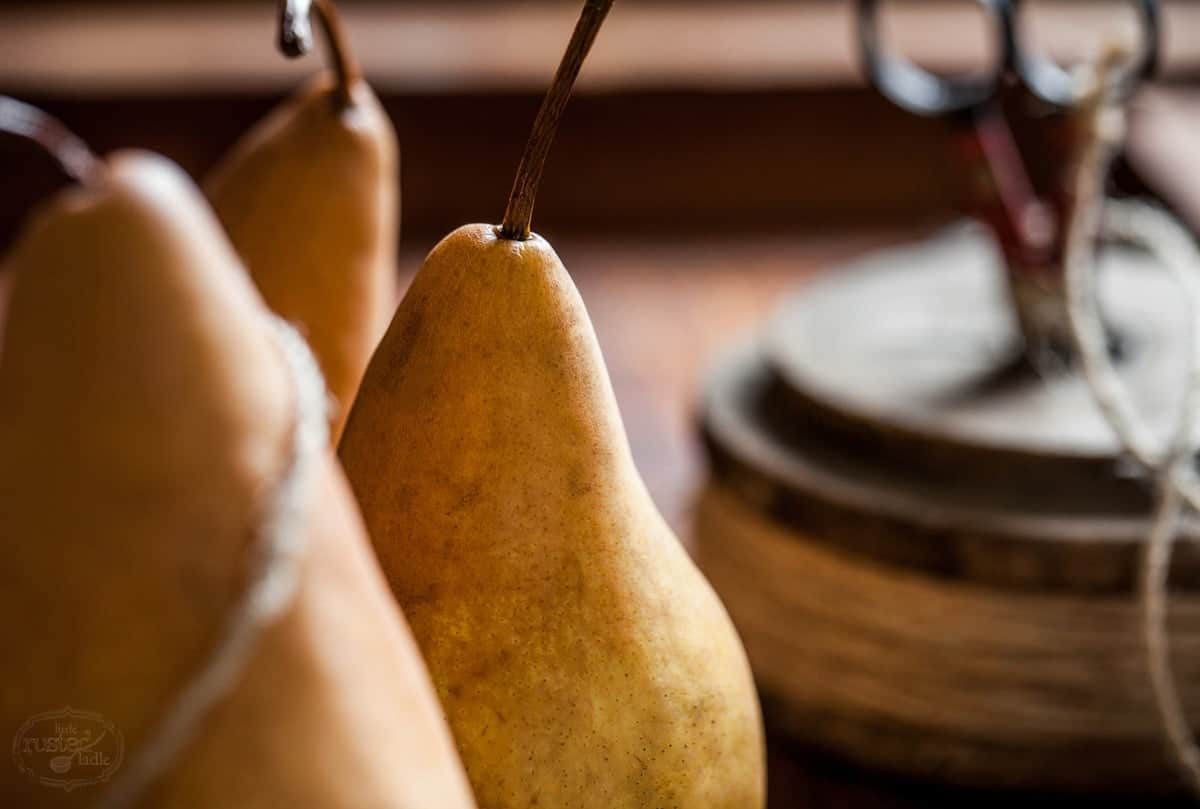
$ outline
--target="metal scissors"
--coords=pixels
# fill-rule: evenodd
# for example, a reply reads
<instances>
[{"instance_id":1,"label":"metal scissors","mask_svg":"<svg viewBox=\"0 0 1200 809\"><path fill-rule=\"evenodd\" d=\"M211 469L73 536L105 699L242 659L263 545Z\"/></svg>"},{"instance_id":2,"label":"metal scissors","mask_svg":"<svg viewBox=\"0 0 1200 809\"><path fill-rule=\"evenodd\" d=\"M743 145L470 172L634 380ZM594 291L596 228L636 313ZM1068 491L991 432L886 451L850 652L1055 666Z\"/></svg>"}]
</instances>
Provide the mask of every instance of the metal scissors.
<instances>
[{"instance_id":1,"label":"metal scissors","mask_svg":"<svg viewBox=\"0 0 1200 809\"><path fill-rule=\"evenodd\" d=\"M1055 301L1047 301L1046 291L1061 283L1064 234L1061 227L1074 203L1062 182L1045 198L1039 198L1006 118L1004 97L1013 86L1050 112L1046 148L1061 167L1069 165L1073 157L1072 113L1081 96L1072 72L1025 45L1018 32L1018 18L1025 0L970 0L984 11L998 46L996 59L983 73L964 77L943 77L922 68L887 48L879 24L880 0L857 0L858 32L864 71L871 85L893 104L916 115L945 120L967 175L973 179L971 198L963 202L968 212L990 227L1006 263L1024 339L1060 354L1069 349L1056 345L1063 321ZM1140 50L1123 73L1115 94L1124 100L1157 71L1160 51L1161 25L1158 0L1129 0L1137 16L1141 37Z\"/></svg>"}]
</instances>

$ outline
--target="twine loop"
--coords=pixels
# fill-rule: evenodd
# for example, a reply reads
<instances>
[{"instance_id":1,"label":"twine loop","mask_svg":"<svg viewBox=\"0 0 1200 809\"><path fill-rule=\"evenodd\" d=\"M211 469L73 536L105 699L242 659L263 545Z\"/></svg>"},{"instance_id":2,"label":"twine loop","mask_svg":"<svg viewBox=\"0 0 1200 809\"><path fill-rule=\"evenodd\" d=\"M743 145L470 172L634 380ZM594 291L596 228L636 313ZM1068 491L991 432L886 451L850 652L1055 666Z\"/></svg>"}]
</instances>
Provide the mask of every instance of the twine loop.
<instances>
[{"instance_id":1,"label":"twine loop","mask_svg":"<svg viewBox=\"0 0 1200 809\"><path fill-rule=\"evenodd\" d=\"M315 358L302 336L285 321L270 315L271 332L283 358L293 390L294 414L287 465L265 505L253 543L250 582L227 616L219 641L203 667L183 686L147 738L142 749L95 804L95 809L124 809L133 806L178 757L197 732L203 719L233 689L255 652L263 632L292 604L298 591L302 561L307 542L304 515L316 482L316 474L328 437L326 386Z\"/></svg>"},{"instance_id":2,"label":"twine loop","mask_svg":"<svg viewBox=\"0 0 1200 809\"><path fill-rule=\"evenodd\" d=\"M1114 69L1102 60L1085 113L1088 139L1079 161L1073 189L1078 204L1068 226L1065 268L1068 317L1087 385L1098 408L1116 436L1123 451L1155 488L1156 504L1143 550L1139 580L1142 632L1151 687L1168 752L1192 792L1200 797L1200 748L1189 725L1171 663L1167 626L1169 569L1173 547L1180 531L1185 506L1200 511L1200 490L1193 463L1200 445L1196 430L1200 388L1200 332L1196 322L1200 314L1200 254L1191 235L1167 213L1144 203L1106 200L1102 183L1125 136L1124 110L1105 86ZM1155 448L1150 428L1133 404L1109 357L1095 291L1095 246L1097 236L1134 244L1149 252L1172 274L1184 295L1189 352L1179 413L1165 447Z\"/></svg>"}]
</instances>

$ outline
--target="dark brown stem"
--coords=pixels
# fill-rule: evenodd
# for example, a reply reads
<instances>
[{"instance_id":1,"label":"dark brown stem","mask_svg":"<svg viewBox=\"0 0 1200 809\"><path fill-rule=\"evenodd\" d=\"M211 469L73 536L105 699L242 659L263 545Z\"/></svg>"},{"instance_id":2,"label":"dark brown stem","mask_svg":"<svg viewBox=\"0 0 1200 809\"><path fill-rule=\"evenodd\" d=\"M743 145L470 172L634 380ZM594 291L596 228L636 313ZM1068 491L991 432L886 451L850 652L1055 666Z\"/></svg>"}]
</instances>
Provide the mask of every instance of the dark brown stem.
<instances>
[{"instance_id":1,"label":"dark brown stem","mask_svg":"<svg viewBox=\"0 0 1200 809\"><path fill-rule=\"evenodd\" d=\"M539 111L520 163L499 232L501 237L509 240L524 241L530 237L532 214L538 188L548 154L564 111L583 63L614 0L586 0L582 13L553 81Z\"/></svg>"},{"instance_id":2,"label":"dark brown stem","mask_svg":"<svg viewBox=\"0 0 1200 809\"><path fill-rule=\"evenodd\" d=\"M361 76L360 68L352 53L340 14L333 0L281 0L280 8L278 44L281 51L290 58L297 58L311 51L313 44L311 20L314 10L328 46L332 70L335 74L337 101L344 108L353 104L352 86Z\"/></svg>"},{"instance_id":3,"label":"dark brown stem","mask_svg":"<svg viewBox=\"0 0 1200 809\"><path fill-rule=\"evenodd\" d=\"M52 116L37 108L7 96L0 95L0 133L23 138L37 144L56 160L66 176L82 184L88 184L95 178L101 163L83 141Z\"/></svg>"}]
</instances>

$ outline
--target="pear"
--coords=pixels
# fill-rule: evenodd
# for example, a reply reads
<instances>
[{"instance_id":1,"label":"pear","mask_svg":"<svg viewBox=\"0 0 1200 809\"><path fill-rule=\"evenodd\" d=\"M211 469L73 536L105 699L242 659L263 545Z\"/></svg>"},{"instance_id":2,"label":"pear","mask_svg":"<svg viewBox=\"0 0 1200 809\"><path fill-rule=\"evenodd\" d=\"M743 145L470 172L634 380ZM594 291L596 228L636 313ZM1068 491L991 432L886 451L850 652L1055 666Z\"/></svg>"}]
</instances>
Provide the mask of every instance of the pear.
<instances>
[{"instance_id":1,"label":"pear","mask_svg":"<svg viewBox=\"0 0 1200 809\"><path fill-rule=\"evenodd\" d=\"M314 79L245 134L207 177L203 186L221 222L270 308L302 330L315 352L335 403L331 417L331 435L336 440L369 358L393 314L397 298L395 262L399 229L398 148L390 119L353 62L331 1L316 4L333 46L335 69ZM284 42L296 42L297 35L287 29L305 17L284 15ZM305 49L294 44L292 53Z\"/></svg>"},{"instance_id":2,"label":"pear","mask_svg":"<svg viewBox=\"0 0 1200 809\"><path fill-rule=\"evenodd\" d=\"M744 651L723 607L657 511L634 465L606 368L583 302L553 248L528 230L534 184L571 83L609 2L590 2L534 129L503 226L473 224L456 230L435 247L416 275L368 369L338 450L384 571L422 649L480 805L492 809L539 807L754 809L764 800L763 743L759 708Z\"/></svg>"},{"instance_id":3,"label":"pear","mask_svg":"<svg viewBox=\"0 0 1200 809\"><path fill-rule=\"evenodd\" d=\"M0 647L7 651L0 679L0 737L14 739L26 717L65 706L98 712L122 735L124 769L146 756L148 737L190 679L209 662L232 606L245 589L260 517L288 465L297 403L269 314L199 191L176 166L154 155L126 152L98 165L90 182L61 192L32 218L5 263L15 275L0 366L0 512L4 515L5 563L0 568ZM293 602L262 633L245 666L135 805L165 808L318 806L345 809L467 809L475 805L423 664L372 555L355 505L330 449L323 449L300 523L306 546ZM25 807L91 805L122 780L119 767L112 785L87 782L69 794L29 780L12 766L0 768L0 804Z\"/></svg>"}]
</instances>

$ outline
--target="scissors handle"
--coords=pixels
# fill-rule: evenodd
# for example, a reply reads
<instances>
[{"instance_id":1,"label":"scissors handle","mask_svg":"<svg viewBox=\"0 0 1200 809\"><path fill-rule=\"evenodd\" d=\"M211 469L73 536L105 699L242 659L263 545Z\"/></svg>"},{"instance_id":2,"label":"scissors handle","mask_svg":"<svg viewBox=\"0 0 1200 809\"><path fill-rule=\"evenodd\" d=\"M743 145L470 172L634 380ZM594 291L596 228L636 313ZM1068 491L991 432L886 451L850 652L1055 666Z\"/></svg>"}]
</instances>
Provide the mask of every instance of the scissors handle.
<instances>
[{"instance_id":1,"label":"scissors handle","mask_svg":"<svg viewBox=\"0 0 1200 809\"><path fill-rule=\"evenodd\" d=\"M864 72L874 88L895 105L912 113L926 117L941 117L970 112L988 104L995 99L1006 72L1013 68L1012 56L1015 52L1015 35L1012 16L1005 0L973 0L986 12L1000 46L996 62L985 73L955 78L939 76L890 51L884 42L879 23L880 0L857 0L858 33Z\"/></svg>"},{"instance_id":2,"label":"scissors handle","mask_svg":"<svg viewBox=\"0 0 1200 809\"><path fill-rule=\"evenodd\" d=\"M1010 40L1013 67L1030 93L1049 105L1062 110L1069 109L1080 100L1081 90L1071 72L1049 59L1026 48L1015 34L1016 24L1010 22L1009 29L1015 33ZM1158 71L1161 49L1161 18L1158 0L1130 0L1137 14L1141 38L1139 55L1133 64L1122 73L1117 91L1118 98L1128 98L1142 81L1151 77ZM1009 15L1015 20L1026 0L1005 0L1009 6Z\"/></svg>"},{"instance_id":3,"label":"scissors handle","mask_svg":"<svg viewBox=\"0 0 1200 809\"><path fill-rule=\"evenodd\" d=\"M1021 44L1017 29L1017 16L1026 0L972 0L987 13L999 50L995 62L982 74L954 78L939 76L890 51L884 42L879 23L880 0L857 0L858 35L864 71L870 83L894 104L912 113L928 117L942 117L975 112L998 98L1006 76L1015 74L1031 94L1055 108L1067 109L1079 102L1080 90L1070 71ZM1119 91L1124 96L1131 94L1139 82L1156 72L1160 54L1161 22L1158 0L1130 0L1137 13L1142 38L1140 54L1134 65L1124 73Z\"/></svg>"}]
</instances>

